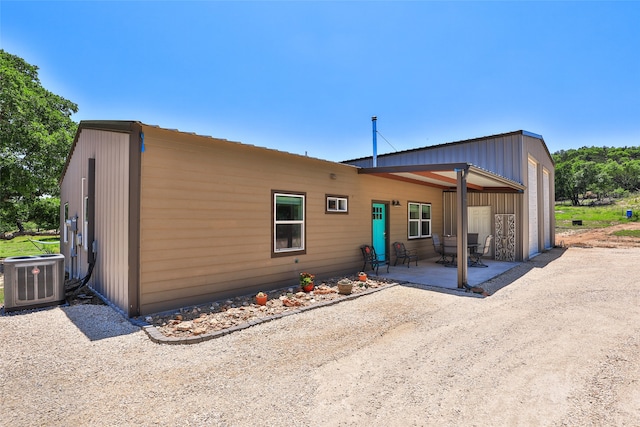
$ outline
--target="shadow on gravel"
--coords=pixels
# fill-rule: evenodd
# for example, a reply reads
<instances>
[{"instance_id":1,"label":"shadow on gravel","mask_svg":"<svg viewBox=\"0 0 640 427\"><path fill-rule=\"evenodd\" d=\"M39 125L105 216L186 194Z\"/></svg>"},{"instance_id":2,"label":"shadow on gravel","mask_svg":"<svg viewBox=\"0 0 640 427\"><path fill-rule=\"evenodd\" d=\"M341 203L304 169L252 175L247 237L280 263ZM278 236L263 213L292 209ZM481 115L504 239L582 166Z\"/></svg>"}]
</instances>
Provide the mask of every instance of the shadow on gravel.
<instances>
[{"instance_id":1,"label":"shadow on gravel","mask_svg":"<svg viewBox=\"0 0 640 427\"><path fill-rule=\"evenodd\" d=\"M560 257L566 252L566 248L557 247L538 255L528 261L524 262L512 269L479 285L492 295L525 275L530 271L536 268L543 268Z\"/></svg>"},{"instance_id":2,"label":"shadow on gravel","mask_svg":"<svg viewBox=\"0 0 640 427\"><path fill-rule=\"evenodd\" d=\"M140 327L134 325L111 307L104 305L82 304L62 307L61 309L69 319L89 340L94 341L130 334L140 331Z\"/></svg>"}]
</instances>

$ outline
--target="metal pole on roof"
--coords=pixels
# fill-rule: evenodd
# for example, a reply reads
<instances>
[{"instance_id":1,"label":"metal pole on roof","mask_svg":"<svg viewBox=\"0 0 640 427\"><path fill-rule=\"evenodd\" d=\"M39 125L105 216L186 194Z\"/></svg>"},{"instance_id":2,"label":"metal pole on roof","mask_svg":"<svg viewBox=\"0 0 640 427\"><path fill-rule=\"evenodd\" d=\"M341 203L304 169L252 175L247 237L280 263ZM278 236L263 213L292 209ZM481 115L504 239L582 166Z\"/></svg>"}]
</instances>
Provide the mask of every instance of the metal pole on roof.
<instances>
[{"instance_id":1,"label":"metal pole on roof","mask_svg":"<svg viewBox=\"0 0 640 427\"><path fill-rule=\"evenodd\" d=\"M373 167L377 167L377 131L376 126L377 118L376 116L372 116L372 120L373 140Z\"/></svg>"}]
</instances>

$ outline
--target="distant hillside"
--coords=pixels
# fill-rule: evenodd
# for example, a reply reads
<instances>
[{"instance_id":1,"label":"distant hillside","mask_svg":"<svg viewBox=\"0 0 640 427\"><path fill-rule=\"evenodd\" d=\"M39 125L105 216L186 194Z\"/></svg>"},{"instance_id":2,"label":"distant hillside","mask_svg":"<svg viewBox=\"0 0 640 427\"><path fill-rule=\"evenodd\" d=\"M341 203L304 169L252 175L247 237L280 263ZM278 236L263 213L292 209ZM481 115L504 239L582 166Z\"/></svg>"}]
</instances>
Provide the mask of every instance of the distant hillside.
<instances>
[{"instance_id":1,"label":"distant hillside","mask_svg":"<svg viewBox=\"0 0 640 427\"><path fill-rule=\"evenodd\" d=\"M582 199L591 194L597 199L608 197L620 197L640 189L640 147L627 147L617 148L603 146L605 147L584 147L577 149L561 150L552 154L555 164L555 194L556 200L571 200L574 205L578 205Z\"/></svg>"}]
</instances>

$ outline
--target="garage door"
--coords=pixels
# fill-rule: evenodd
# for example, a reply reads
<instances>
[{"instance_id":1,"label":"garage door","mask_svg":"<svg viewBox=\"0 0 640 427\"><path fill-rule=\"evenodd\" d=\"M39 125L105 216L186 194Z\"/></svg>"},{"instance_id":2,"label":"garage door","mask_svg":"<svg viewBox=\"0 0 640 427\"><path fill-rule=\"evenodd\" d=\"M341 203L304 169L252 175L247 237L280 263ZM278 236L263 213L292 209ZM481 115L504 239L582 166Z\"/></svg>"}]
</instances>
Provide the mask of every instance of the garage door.
<instances>
[{"instance_id":1,"label":"garage door","mask_svg":"<svg viewBox=\"0 0 640 427\"><path fill-rule=\"evenodd\" d=\"M548 170L543 169L543 222L544 230L543 228L544 242L544 249L551 249L551 236L550 197L550 179Z\"/></svg>"},{"instance_id":2,"label":"garage door","mask_svg":"<svg viewBox=\"0 0 640 427\"><path fill-rule=\"evenodd\" d=\"M528 185L527 192L528 190L529 213L529 256L533 256L539 252L538 243L538 204L537 167L537 163L530 158L528 164Z\"/></svg>"}]
</instances>

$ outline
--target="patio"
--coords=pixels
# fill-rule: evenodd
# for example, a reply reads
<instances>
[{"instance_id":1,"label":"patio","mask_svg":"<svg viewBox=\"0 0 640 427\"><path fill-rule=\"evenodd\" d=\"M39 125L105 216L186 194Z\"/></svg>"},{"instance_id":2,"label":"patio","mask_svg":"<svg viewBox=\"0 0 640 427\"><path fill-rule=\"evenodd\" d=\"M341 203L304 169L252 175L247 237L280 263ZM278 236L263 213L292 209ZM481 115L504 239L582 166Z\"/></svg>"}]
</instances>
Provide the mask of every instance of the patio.
<instances>
[{"instance_id":1,"label":"patio","mask_svg":"<svg viewBox=\"0 0 640 427\"><path fill-rule=\"evenodd\" d=\"M406 263L402 265L393 266L394 256L392 259L388 274L385 266L381 266L379 270L379 277L392 279L397 281L448 289L457 290L457 268L445 267L444 265L436 263L439 257L418 260L418 266L413 263L408 269ZM521 264L521 262L509 262L492 260L483 258L483 262L489 267L484 268L478 267L468 267L468 286L480 286L482 283L495 277ZM373 275L373 271L369 270L366 274Z\"/></svg>"}]
</instances>

